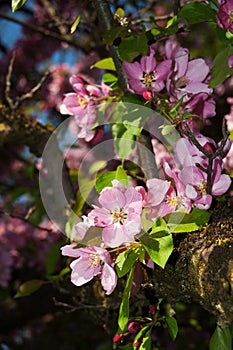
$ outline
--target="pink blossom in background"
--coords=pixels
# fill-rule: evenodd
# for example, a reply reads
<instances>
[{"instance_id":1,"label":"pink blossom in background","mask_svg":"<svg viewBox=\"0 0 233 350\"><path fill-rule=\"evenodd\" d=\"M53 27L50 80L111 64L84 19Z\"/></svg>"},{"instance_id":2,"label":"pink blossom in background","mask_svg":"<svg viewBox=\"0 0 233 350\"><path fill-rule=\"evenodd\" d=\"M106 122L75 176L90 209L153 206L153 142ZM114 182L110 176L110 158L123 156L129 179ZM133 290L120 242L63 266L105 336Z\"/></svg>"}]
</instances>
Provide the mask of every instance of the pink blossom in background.
<instances>
[{"instance_id":1,"label":"pink blossom in background","mask_svg":"<svg viewBox=\"0 0 233 350\"><path fill-rule=\"evenodd\" d=\"M149 91L158 92L162 90L165 86L165 81L171 67L171 60L165 60L158 64L156 62L154 49L150 48L148 55L141 58L140 62L132 62L134 63L123 62L122 66L125 74L128 78L129 89L134 92L138 94L142 94L144 92Z\"/></svg>"},{"instance_id":2,"label":"pink blossom in background","mask_svg":"<svg viewBox=\"0 0 233 350\"><path fill-rule=\"evenodd\" d=\"M45 230L36 229L31 225L19 219L8 217L1 220L0 227L0 286L5 288L11 283L12 273L17 270L20 270L23 266L29 268L33 269L38 272L42 272L45 271L45 255L52 246L61 239L60 234L54 230L54 231L49 232ZM52 230L52 225L50 222L44 222L41 226Z\"/></svg>"},{"instance_id":3,"label":"pink blossom in background","mask_svg":"<svg viewBox=\"0 0 233 350\"><path fill-rule=\"evenodd\" d=\"M218 12L217 23L219 27L225 30L228 30L228 28L230 32L233 33L233 0L222 0L218 2L220 4Z\"/></svg>"},{"instance_id":4,"label":"pink blossom in background","mask_svg":"<svg viewBox=\"0 0 233 350\"><path fill-rule=\"evenodd\" d=\"M106 249L99 247L95 246L91 246L82 248L75 248L77 244L70 244L72 245L67 245L61 248L63 255L72 257L77 258L70 265L72 270L71 275L71 280L76 286L80 286L90 281L97 275L100 279L103 287L107 295L111 294L115 288L117 283L117 276L113 268L113 262L109 253Z\"/></svg>"},{"instance_id":5,"label":"pink blossom in background","mask_svg":"<svg viewBox=\"0 0 233 350\"><path fill-rule=\"evenodd\" d=\"M116 180L113 180L113 187L106 187L101 192L98 200L101 207L96 207L87 215L94 223L94 225L103 228L102 235L103 242L108 246L113 248L129 242L133 242L135 239L135 235L141 231L141 220L140 216L142 211L142 196L139 190L133 187L126 188Z\"/></svg>"}]
</instances>

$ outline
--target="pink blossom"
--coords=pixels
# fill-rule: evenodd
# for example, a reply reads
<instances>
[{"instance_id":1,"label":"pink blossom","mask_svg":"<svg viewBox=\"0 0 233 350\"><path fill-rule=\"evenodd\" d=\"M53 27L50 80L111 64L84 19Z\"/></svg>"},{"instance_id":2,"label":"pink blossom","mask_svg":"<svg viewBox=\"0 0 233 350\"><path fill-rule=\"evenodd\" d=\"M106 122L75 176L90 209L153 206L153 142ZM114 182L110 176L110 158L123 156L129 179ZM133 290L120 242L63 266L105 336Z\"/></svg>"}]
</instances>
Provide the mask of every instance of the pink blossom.
<instances>
[{"instance_id":1,"label":"pink blossom","mask_svg":"<svg viewBox=\"0 0 233 350\"><path fill-rule=\"evenodd\" d=\"M217 23L219 27L225 30L229 29L230 32L233 33L233 0L221 0L220 3L219 11L218 12Z\"/></svg>"},{"instance_id":2,"label":"pink blossom","mask_svg":"<svg viewBox=\"0 0 233 350\"><path fill-rule=\"evenodd\" d=\"M87 215L93 221L95 226L103 227L102 238L105 244L110 247L116 247L128 242L131 242L135 240L135 235L141 231L141 222L140 217L142 210L142 196L139 189L132 187L127 188L115 180L113 182L113 187L107 187L102 190L100 194L99 201L101 207L96 207Z\"/></svg>"},{"instance_id":3,"label":"pink blossom","mask_svg":"<svg viewBox=\"0 0 233 350\"><path fill-rule=\"evenodd\" d=\"M95 130L91 130L96 121L96 106L104 102L108 97L109 91L110 93L110 88L102 82L101 85L101 89L100 89L94 85L87 84L86 80L80 76L72 75L70 79L70 83L74 91L66 94L60 107L60 114L66 114L73 115L78 128L78 137L84 139L88 142L94 138L95 134Z\"/></svg>"},{"instance_id":4,"label":"pink blossom","mask_svg":"<svg viewBox=\"0 0 233 350\"><path fill-rule=\"evenodd\" d=\"M147 97L149 92L149 91L158 92L162 90L165 86L164 82L170 70L171 66L171 60L166 60L158 64L156 62L154 49L150 48L148 55L141 58L140 62L132 62L134 63L123 62L123 68L124 72L129 79L128 83L130 89L134 92L138 94L143 94L143 92L147 92Z\"/></svg>"},{"instance_id":5,"label":"pink blossom","mask_svg":"<svg viewBox=\"0 0 233 350\"><path fill-rule=\"evenodd\" d=\"M107 295L111 294L115 288L117 283L117 276L113 268L113 263L111 257L109 253L106 249L99 247L95 246L91 246L82 248L75 248L77 244L71 244L65 246L61 248L63 255L72 257L77 258L70 265L72 271L71 276L71 280L76 286L80 286L92 280L95 276L99 277L102 285Z\"/></svg>"},{"instance_id":6,"label":"pink blossom","mask_svg":"<svg viewBox=\"0 0 233 350\"><path fill-rule=\"evenodd\" d=\"M194 205L200 209L204 209L205 210L209 209L212 202L212 195L219 196L225 193L229 188L231 184L231 180L229 176L225 174L221 174L222 170L220 164L216 161L213 166L212 180L211 187L211 194L207 192L207 173L196 167L192 166L185 167L179 174L179 178L181 182L185 185L185 192L187 197L191 199L194 203Z\"/></svg>"},{"instance_id":7,"label":"pink blossom","mask_svg":"<svg viewBox=\"0 0 233 350\"><path fill-rule=\"evenodd\" d=\"M174 67L173 71L169 75L167 81L167 89L171 94L173 96L179 100L182 97L184 97L184 102L186 102L191 95L202 93L212 94L213 90L208 87L206 80L209 73L209 68L203 59L199 58L191 60L189 60L189 51L185 48L179 47L173 52Z\"/></svg>"}]
</instances>

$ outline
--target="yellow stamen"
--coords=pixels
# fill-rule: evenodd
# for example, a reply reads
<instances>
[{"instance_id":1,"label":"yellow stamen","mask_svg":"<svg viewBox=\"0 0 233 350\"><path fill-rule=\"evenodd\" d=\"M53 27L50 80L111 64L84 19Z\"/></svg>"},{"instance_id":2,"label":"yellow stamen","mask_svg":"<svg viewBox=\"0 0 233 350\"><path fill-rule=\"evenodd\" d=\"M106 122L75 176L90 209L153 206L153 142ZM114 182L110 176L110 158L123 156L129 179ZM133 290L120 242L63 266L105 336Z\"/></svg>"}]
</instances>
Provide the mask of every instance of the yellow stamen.
<instances>
[{"instance_id":1,"label":"yellow stamen","mask_svg":"<svg viewBox=\"0 0 233 350\"><path fill-rule=\"evenodd\" d=\"M122 207L120 210L116 209L112 211L111 210L111 214L113 218L113 223L115 223L119 222L123 225L124 224L124 220L127 219L127 214Z\"/></svg>"}]
</instances>

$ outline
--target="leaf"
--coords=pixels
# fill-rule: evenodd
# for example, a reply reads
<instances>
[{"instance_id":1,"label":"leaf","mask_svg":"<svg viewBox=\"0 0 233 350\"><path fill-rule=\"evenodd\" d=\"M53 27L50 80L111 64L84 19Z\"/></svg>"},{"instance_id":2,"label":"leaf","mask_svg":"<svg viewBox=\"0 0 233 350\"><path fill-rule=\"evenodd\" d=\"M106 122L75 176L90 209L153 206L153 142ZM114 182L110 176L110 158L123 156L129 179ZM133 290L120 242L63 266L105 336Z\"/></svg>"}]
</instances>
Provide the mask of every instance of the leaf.
<instances>
[{"instance_id":1,"label":"leaf","mask_svg":"<svg viewBox=\"0 0 233 350\"><path fill-rule=\"evenodd\" d=\"M156 234L157 236L158 237L154 237L150 234L144 234L144 235L140 237L140 242L141 241L145 249L149 255L153 262L154 262L161 267L164 268L168 259L171 254L173 250L173 239L171 234L165 231Z\"/></svg>"},{"instance_id":2,"label":"leaf","mask_svg":"<svg viewBox=\"0 0 233 350\"><path fill-rule=\"evenodd\" d=\"M124 166L119 165L117 168L116 173L116 177L114 177L126 187L128 186L128 176L125 171L123 167Z\"/></svg>"},{"instance_id":3,"label":"leaf","mask_svg":"<svg viewBox=\"0 0 233 350\"><path fill-rule=\"evenodd\" d=\"M120 305L118 320L118 324L121 331L123 332L127 329L127 325L129 317L129 302L130 294L132 286L133 279L134 275L134 271L133 267L130 271L127 279L125 288L123 294L122 301Z\"/></svg>"},{"instance_id":4,"label":"leaf","mask_svg":"<svg viewBox=\"0 0 233 350\"><path fill-rule=\"evenodd\" d=\"M115 12L113 17L115 18L113 19L117 19L119 17L124 17L124 10L121 8L117 8L116 12Z\"/></svg>"},{"instance_id":5,"label":"leaf","mask_svg":"<svg viewBox=\"0 0 233 350\"><path fill-rule=\"evenodd\" d=\"M122 26L115 26L110 29L111 30L106 31L103 35L103 39L104 43L108 45L112 45L115 39L128 32L128 29L126 27Z\"/></svg>"},{"instance_id":6,"label":"leaf","mask_svg":"<svg viewBox=\"0 0 233 350\"><path fill-rule=\"evenodd\" d=\"M112 84L117 82L118 80L118 78L114 75L110 73L105 73L102 77L103 82L107 84Z\"/></svg>"},{"instance_id":7,"label":"leaf","mask_svg":"<svg viewBox=\"0 0 233 350\"><path fill-rule=\"evenodd\" d=\"M94 68L98 68L107 70L111 70L116 71L116 68L113 60L110 56L109 58L105 58L100 60L90 67L91 69Z\"/></svg>"},{"instance_id":8,"label":"leaf","mask_svg":"<svg viewBox=\"0 0 233 350\"><path fill-rule=\"evenodd\" d=\"M18 290L14 298L18 298L28 296L35 292L45 283L46 283L45 281L37 279L33 279L33 280L26 281L26 282L20 285Z\"/></svg>"},{"instance_id":9,"label":"leaf","mask_svg":"<svg viewBox=\"0 0 233 350\"><path fill-rule=\"evenodd\" d=\"M73 34L76 30L80 22L81 17L80 16L79 14L73 23L71 27L70 33Z\"/></svg>"},{"instance_id":10,"label":"leaf","mask_svg":"<svg viewBox=\"0 0 233 350\"><path fill-rule=\"evenodd\" d=\"M12 12L14 12L20 8L25 4L27 0L12 0L11 4L12 10Z\"/></svg>"},{"instance_id":11,"label":"leaf","mask_svg":"<svg viewBox=\"0 0 233 350\"><path fill-rule=\"evenodd\" d=\"M149 329L145 335L142 340L142 342L139 348L139 350L151 350L151 329Z\"/></svg>"},{"instance_id":12,"label":"leaf","mask_svg":"<svg viewBox=\"0 0 233 350\"><path fill-rule=\"evenodd\" d=\"M140 251L138 249L137 251L134 249L129 249L124 251L118 255L115 263L115 267L119 278L123 277L132 267L136 261L139 255L140 255Z\"/></svg>"},{"instance_id":13,"label":"leaf","mask_svg":"<svg viewBox=\"0 0 233 350\"><path fill-rule=\"evenodd\" d=\"M139 55L146 55L148 50L147 40L146 36L144 32L143 31L140 35L136 36L132 35L122 40L118 48L119 53L121 57L124 61L130 62Z\"/></svg>"},{"instance_id":14,"label":"leaf","mask_svg":"<svg viewBox=\"0 0 233 350\"><path fill-rule=\"evenodd\" d=\"M212 337L211 337L209 350L231 350L232 348L232 338L231 333L229 328L227 328L223 329L218 326L217 326Z\"/></svg>"},{"instance_id":15,"label":"leaf","mask_svg":"<svg viewBox=\"0 0 233 350\"><path fill-rule=\"evenodd\" d=\"M233 68L229 68L228 65L228 60L230 55L233 54L233 47L226 47L225 49L218 53L214 59L211 70L212 77L209 82L209 87L214 88L221 84L228 77L233 74Z\"/></svg>"},{"instance_id":16,"label":"leaf","mask_svg":"<svg viewBox=\"0 0 233 350\"><path fill-rule=\"evenodd\" d=\"M190 25L191 24L199 23L207 21L207 22L211 21L216 22L217 12L209 6L207 4L203 3L193 2L195 3L189 3L182 7L182 8L179 13L179 19L186 19Z\"/></svg>"},{"instance_id":17,"label":"leaf","mask_svg":"<svg viewBox=\"0 0 233 350\"><path fill-rule=\"evenodd\" d=\"M135 335L133 348L134 350L139 349L135 346L135 342L140 339L144 337L146 338L146 335L144 335L147 331L147 333L152 331L151 330L150 328L152 327L149 325L147 325L140 329L136 335Z\"/></svg>"},{"instance_id":18,"label":"leaf","mask_svg":"<svg viewBox=\"0 0 233 350\"><path fill-rule=\"evenodd\" d=\"M199 227L196 223L190 223L180 224L176 224L168 223L167 226L170 232L174 233L191 232L197 231Z\"/></svg>"},{"instance_id":19,"label":"leaf","mask_svg":"<svg viewBox=\"0 0 233 350\"><path fill-rule=\"evenodd\" d=\"M121 125L119 129L119 133L114 138L114 146L117 153L122 160L125 160L134 148L135 146L135 138L130 129L127 129L123 126L125 125Z\"/></svg>"},{"instance_id":20,"label":"leaf","mask_svg":"<svg viewBox=\"0 0 233 350\"><path fill-rule=\"evenodd\" d=\"M102 188L108 187L112 187L112 179L113 181L116 177L116 171L111 171L103 173L97 178L95 186L98 193L99 193L104 189Z\"/></svg>"},{"instance_id":21,"label":"leaf","mask_svg":"<svg viewBox=\"0 0 233 350\"><path fill-rule=\"evenodd\" d=\"M175 340L178 332L178 327L176 319L173 317L166 317L165 320L166 323L168 328L169 333L172 339Z\"/></svg>"},{"instance_id":22,"label":"leaf","mask_svg":"<svg viewBox=\"0 0 233 350\"><path fill-rule=\"evenodd\" d=\"M46 270L47 275L51 275L55 271L57 263L58 263L59 259L61 259L61 253L60 249L64 244L63 240L59 242L56 242L48 251L45 255L45 259L44 259Z\"/></svg>"}]
</instances>

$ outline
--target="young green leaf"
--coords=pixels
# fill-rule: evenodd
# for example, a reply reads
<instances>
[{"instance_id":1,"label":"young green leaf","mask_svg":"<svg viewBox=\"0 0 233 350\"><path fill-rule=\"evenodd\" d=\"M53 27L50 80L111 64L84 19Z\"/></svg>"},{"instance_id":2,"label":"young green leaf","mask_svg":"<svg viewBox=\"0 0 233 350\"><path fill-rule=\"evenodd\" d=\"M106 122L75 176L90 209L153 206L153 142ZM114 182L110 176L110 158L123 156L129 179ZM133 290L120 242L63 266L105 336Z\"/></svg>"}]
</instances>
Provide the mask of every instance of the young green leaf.
<instances>
[{"instance_id":1,"label":"young green leaf","mask_svg":"<svg viewBox=\"0 0 233 350\"><path fill-rule=\"evenodd\" d=\"M104 189L102 188L108 187L112 187L112 179L113 181L116 177L116 171L111 171L103 173L97 178L95 186L98 193L99 193Z\"/></svg>"},{"instance_id":2,"label":"young green leaf","mask_svg":"<svg viewBox=\"0 0 233 350\"><path fill-rule=\"evenodd\" d=\"M142 338L147 338L146 334L150 335L151 338L151 326L149 325L147 325L145 326L139 330L134 339L133 349L135 350L139 348L135 345L136 341ZM147 349L146 347L145 349ZM150 349L149 347L148 349Z\"/></svg>"},{"instance_id":3,"label":"young green leaf","mask_svg":"<svg viewBox=\"0 0 233 350\"><path fill-rule=\"evenodd\" d=\"M44 259L46 271L47 275L50 275L54 273L58 262L61 257L61 253L60 249L64 244L64 242L62 241L54 244L48 251L45 255Z\"/></svg>"},{"instance_id":4,"label":"young green leaf","mask_svg":"<svg viewBox=\"0 0 233 350\"><path fill-rule=\"evenodd\" d=\"M139 350L151 350L151 329L149 329L146 333L144 337L143 335L141 346L140 344Z\"/></svg>"},{"instance_id":5,"label":"young green leaf","mask_svg":"<svg viewBox=\"0 0 233 350\"><path fill-rule=\"evenodd\" d=\"M37 279L33 279L33 280L26 281L26 282L20 285L18 290L14 298L18 298L28 296L35 292L45 283L46 283L45 281Z\"/></svg>"},{"instance_id":6,"label":"young green leaf","mask_svg":"<svg viewBox=\"0 0 233 350\"><path fill-rule=\"evenodd\" d=\"M140 237L140 241L141 241L145 249L149 255L153 262L154 262L161 267L164 268L168 259L171 254L173 250L173 239L171 234L165 231L163 231L156 234L156 237L148 234L144 234L144 235Z\"/></svg>"},{"instance_id":7,"label":"young green leaf","mask_svg":"<svg viewBox=\"0 0 233 350\"><path fill-rule=\"evenodd\" d=\"M124 166L119 165L121 166L118 166L116 172L116 176L115 178L125 186L127 187L128 183L128 176L125 171L123 167Z\"/></svg>"},{"instance_id":8,"label":"young green leaf","mask_svg":"<svg viewBox=\"0 0 233 350\"><path fill-rule=\"evenodd\" d=\"M232 337L229 328L227 328L223 329L218 326L217 326L212 337L211 337L209 350L231 350L232 348Z\"/></svg>"},{"instance_id":9,"label":"young green leaf","mask_svg":"<svg viewBox=\"0 0 233 350\"><path fill-rule=\"evenodd\" d=\"M90 67L91 69L93 68L97 68L101 69L108 70L116 71L116 68L113 60L110 56L109 58L105 58L100 60Z\"/></svg>"},{"instance_id":10,"label":"young green leaf","mask_svg":"<svg viewBox=\"0 0 233 350\"><path fill-rule=\"evenodd\" d=\"M12 10L12 12L14 12L20 8L25 4L27 0L12 0L11 4Z\"/></svg>"},{"instance_id":11,"label":"young green leaf","mask_svg":"<svg viewBox=\"0 0 233 350\"><path fill-rule=\"evenodd\" d=\"M127 329L127 325L129 317L129 301L132 285L134 275L134 271L133 267L130 271L127 279L125 288L123 294L122 300L119 311L118 322L119 327L122 332L123 332Z\"/></svg>"},{"instance_id":12,"label":"young green leaf","mask_svg":"<svg viewBox=\"0 0 233 350\"><path fill-rule=\"evenodd\" d=\"M80 16L79 14L73 23L71 27L70 33L73 34L76 30L80 22L81 17Z\"/></svg>"},{"instance_id":13,"label":"young green leaf","mask_svg":"<svg viewBox=\"0 0 233 350\"><path fill-rule=\"evenodd\" d=\"M118 256L115 263L116 272L117 272L119 278L123 277L132 267L136 261L140 254L140 251L132 248L124 251L118 255Z\"/></svg>"},{"instance_id":14,"label":"young green leaf","mask_svg":"<svg viewBox=\"0 0 233 350\"><path fill-rule=\"evenodd\" d=\"M178 327L176 319L173 317L166 317L165 320L166 323L168 328L169 333L172 339L175 340L178 332Z\"/></svg>"}]
</instances>

